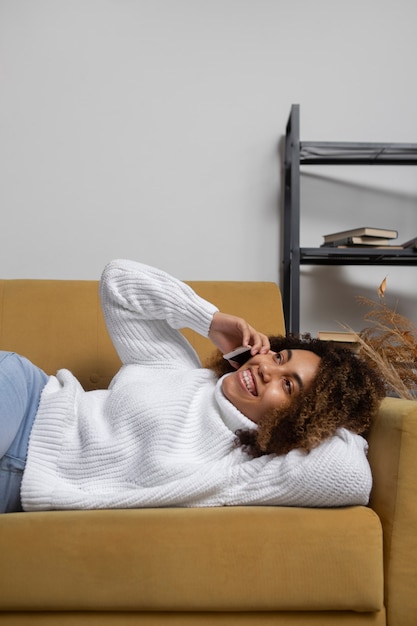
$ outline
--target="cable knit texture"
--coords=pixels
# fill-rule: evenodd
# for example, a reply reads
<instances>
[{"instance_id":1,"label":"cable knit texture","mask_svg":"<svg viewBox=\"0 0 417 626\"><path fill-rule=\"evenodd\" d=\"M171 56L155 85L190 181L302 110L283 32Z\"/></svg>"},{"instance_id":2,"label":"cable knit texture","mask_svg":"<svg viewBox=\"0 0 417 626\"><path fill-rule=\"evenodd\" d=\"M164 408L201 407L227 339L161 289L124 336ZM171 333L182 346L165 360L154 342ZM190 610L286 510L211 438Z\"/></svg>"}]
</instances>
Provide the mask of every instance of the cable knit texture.
<instances>
[{"instance_id":1,"label":"cable knit texture","mask_svg":"<svg viewBox=\"0 0 417 626\"><path fill-rule=\"evenodd\" d=\"M25 510L117 508L178 506L191 507L234 505L278 505L320 507L367 504L371 486L371 475L366 456L367 445L364 439L343 429L308 454L296 450L282 456L267 455L253 460L236 442L236 429L256 427L223 396L221 384L210 370L202 368L196 353L178 330L186 326L207 337L216 308L198 296L186 285L162 271L132 261L116 260L106 266L100 284L102 306L111 337L123 364L107 390L85 392L69 370L60 370L46 385L32 432L22 487L22 501Z\"/></svg>"}]
</instances>

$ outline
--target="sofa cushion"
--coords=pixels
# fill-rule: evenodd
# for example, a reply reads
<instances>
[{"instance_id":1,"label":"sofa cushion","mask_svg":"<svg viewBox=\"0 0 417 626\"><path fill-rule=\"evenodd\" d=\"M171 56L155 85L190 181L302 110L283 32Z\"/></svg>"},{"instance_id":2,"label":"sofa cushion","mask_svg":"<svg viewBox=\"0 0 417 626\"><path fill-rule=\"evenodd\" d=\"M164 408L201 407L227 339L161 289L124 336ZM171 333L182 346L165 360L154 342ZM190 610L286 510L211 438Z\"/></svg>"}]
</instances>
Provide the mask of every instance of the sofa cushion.
<instances>
[{"instance_id":1,"label":"sofa cushion","mask_svg":"<svg viewBox=\"0 0 417 626\"><path fill-rule=\"evenodd\" d=\"M0 549L2 564L0 579L0 605L3 610L62 610L257 611L328 610L377 611L383 607L382 535L379 519L371 509L359 507L326 510L270 507L209 509L163 509L9 514L3 516Z\"/></svg>"}]
</instances>

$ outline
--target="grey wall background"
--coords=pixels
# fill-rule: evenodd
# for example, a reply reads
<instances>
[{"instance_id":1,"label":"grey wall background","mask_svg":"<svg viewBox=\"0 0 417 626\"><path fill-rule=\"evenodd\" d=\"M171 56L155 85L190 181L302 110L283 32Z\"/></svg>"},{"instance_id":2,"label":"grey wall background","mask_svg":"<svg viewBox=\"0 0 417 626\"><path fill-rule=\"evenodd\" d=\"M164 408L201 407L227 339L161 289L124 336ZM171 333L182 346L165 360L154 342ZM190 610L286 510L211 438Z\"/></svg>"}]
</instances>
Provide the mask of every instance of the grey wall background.
<instances>
[{"instance_id":1,"label":"grey wall background","mask_svg":"<svg viewBox=\"0 0 417 626\"><path fill-rule=\"evenodd\" d=\"M301 137L306 140L337 140L417 142L416 87L415 74L417 5L411 0L315 0L0 0L0 114L1 220L0 275L6 278L98 278L105 262L118 255L157 265L182 279L271 280L281 285L282 138L292 102L301 105ZM323 233L361 225L398 227L400 241L417 234L417 168L349 169L310 169L303 177L303 245L320 245ZM361 328L363 310L357 308L356 295L375 295L377 286L388 273L388 296L403 312L416 318L416 268L304 268L302 282L302 330L338 328L338 320Z\"/></svg>"}]
</instances>

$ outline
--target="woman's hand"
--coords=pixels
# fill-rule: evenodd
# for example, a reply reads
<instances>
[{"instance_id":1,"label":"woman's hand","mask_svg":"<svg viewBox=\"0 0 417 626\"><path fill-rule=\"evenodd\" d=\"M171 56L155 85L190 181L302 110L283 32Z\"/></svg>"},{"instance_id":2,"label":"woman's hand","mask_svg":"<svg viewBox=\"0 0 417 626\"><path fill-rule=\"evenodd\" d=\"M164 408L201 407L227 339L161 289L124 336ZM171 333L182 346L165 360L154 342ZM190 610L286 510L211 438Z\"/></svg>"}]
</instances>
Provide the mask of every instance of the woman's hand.
<instances>
[{"instance_id":1,"label":"woman's hand","mask_svg":"<svg viewBox=\"0 0 417 626\"><path fill-rule=\"evenodd\" d=\"M252 356L258 353L267 354L270 349L270 343L267 336L259 332L247 323L245 319L235 316L219 312L216 312L213 317L209 333L209 337L216 346L223 354L227 353L240 346L250 346Z\"/></svg>"}]
</instances>

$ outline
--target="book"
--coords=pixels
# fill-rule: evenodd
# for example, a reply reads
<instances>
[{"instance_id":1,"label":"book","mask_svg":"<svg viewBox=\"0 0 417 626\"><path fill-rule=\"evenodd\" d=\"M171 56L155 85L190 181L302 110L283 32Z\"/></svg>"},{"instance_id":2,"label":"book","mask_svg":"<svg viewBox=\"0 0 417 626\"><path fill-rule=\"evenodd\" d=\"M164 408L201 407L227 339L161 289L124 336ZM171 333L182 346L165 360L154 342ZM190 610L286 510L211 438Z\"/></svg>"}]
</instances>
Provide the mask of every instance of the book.
<instances>
[{"instance_id":1,"label":"book","mask_svg":"<svg viewBox=\"0 0 417 626\"><path fill-rule=\"evenodd\" d=\"M405 249L410 248L414 249L412 250L417 250L417 237L413 237L413 238L405 242L400 246Z\"/></svg>"},{"instance_id":2,"label":"book","mask_svg":"<svg viewBox=\"0 0 417 626\"><path fill-rule=\"evenodd\" d=\"M364 236L352 236L346 237L330 242L325 242L321 247L329 247L350 246L354 245L375 246L386 246L391 244L392 239L379 237L371 237L366 235Z\"/></svg>"},{"instance_id":3,"label":"book","mask_svg":"<svg viewBox=\"0 0 417 626\"><path fill-rule=\"evenodd\" d=\"M360 350L360 343L358 340L357 336L354 332L342 331L319 331L317 337L319 339L325 341L329 341L336 342L340 347L347 348L353 352L353 353L358 354Z\"/></svg>"},{"instance_id":4,"label":"book","mask_svg":"<svg viewBox=\"0 0 417 626\"><path fill-rule=\"evenodd\" d=\"M396 239L398 236L398 231L393 229L387 229L371 227L360 227L352 229L324 235L324 243L330 243L351 237L374 237L388 239Z\"/></svg>"},{"instance_id":5,"label":"book","mask_svg":"<svg viewBox=\"0 0 417 626\"><path fill-rule=\"evenodd\" d=\"M323 247L335 248L366 247L388 249L409 249L413 252L417 252L417 236L401 244L396 245L390 244L391 239L375 238L369 238L365 236L360 237L351 237L343 239L330 243L325 243L320 246Z\"/></svg>"},{"instance_id":6,"label":"book","mask_svg":"<svg viewBox=\"0 0 417 626\"><path fill-rule=\"evenodd\" d=\"M357 248L370 248L374 249L395 250L404 250L404 247L401 245L394 245L388 244L376 245L358 244L354 244L338 245L334 246L329 244L327 244L320 247L336 248L338 249Z\"/></svg>"},{"instance_id":7,"label":"book","mask_svg":"<svg viewBox=\"0 0 417 626\"><path fill-rule=\"evenodd\" d=\"M317 336L319 340L331 341L335 341L345 343L355 343L358 341L357 336L354 332L344 331L319 331Z\"/></svg>"}]
</instances>

